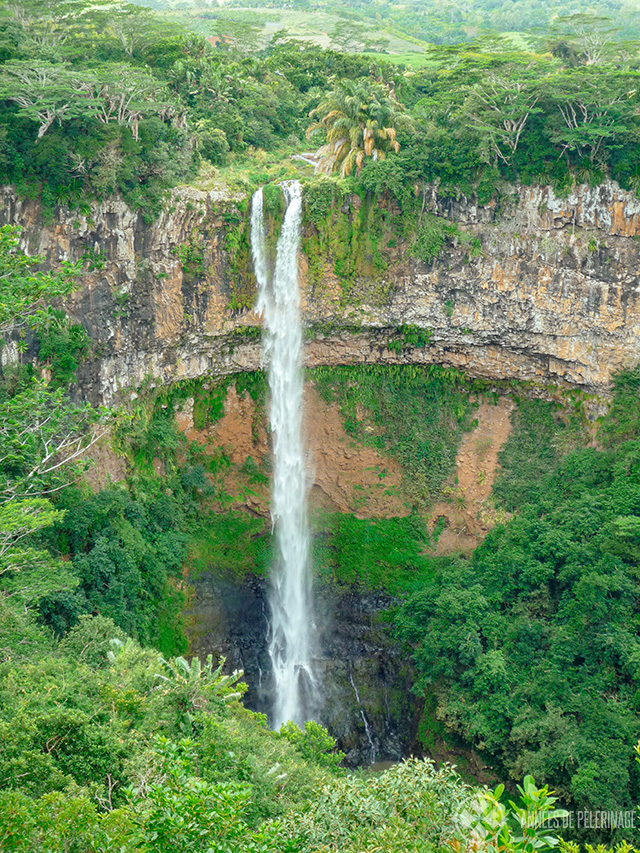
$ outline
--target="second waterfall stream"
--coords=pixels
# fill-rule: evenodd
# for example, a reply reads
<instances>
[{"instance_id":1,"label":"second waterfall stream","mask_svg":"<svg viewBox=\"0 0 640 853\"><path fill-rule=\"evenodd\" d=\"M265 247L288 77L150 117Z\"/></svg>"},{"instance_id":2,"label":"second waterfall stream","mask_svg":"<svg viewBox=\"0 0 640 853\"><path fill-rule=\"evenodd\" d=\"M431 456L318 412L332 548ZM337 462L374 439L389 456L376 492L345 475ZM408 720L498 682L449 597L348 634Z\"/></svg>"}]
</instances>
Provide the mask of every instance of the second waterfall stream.
<instances>
[{"instance_id":1,"label":"second waterfall stream","mask_svg":"<svg viewBox=\"0 0 640 853\"><path fill-rule=\"evenodd\" d=\"M251 243L255 272L259 287L257 310L264 314L264 358L267 363L270 394L269 418L272 437L274 466L271 501L271 510L276 539L276 562L272 569L270 599L271 615L269 649L273 673L274 694L272 724L275 729L290 720L300 725L313 716L317 693L312 664L314 637L309 557L310 539L307 511L307 485L304 456L303 417L302 336L298 279L298 253L301 239L302 211L301 185L296 181L282 183L286 204L286 210L278 241L274 269L270 269L266 243L263 195L261 188L253 195L251 213Z\"/></svg>"}]
</instances>

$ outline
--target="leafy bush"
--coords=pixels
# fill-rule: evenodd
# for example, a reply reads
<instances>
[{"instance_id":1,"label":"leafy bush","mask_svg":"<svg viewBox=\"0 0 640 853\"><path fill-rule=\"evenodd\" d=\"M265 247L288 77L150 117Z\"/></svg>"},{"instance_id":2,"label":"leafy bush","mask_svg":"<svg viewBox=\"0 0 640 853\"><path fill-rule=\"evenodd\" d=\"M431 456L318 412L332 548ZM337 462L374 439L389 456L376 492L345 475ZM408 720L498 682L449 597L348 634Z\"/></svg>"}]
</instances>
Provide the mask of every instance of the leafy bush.
<instances>
[{"instance_id":1,"label":"leafy bush","mask_svg":"<svg viewBox=\"0 0 640 853\"><path fill-rule=\"evenodd\" d=\"M391 768L385 773L369 777L349 776L332 781L320 791L308 811L288 824L289 831L301 835L302 851L324 850L339 853L382 850L392 853L421 853L447 847L458 833L457 815L469 801L469 791L463 786L452 768L446 765L436 771L432 763L411 759Z\"/></svg>"},{"instance_id":2,"label":"leafy bush","mask_svg":"<svg viewBox=\"0 0 640 853\"><path fill-rule=\"evenodd\" d=\"M280 728L279 734L292 744L305 759L317 764L322 767L337 768L344 757L343 753L335 751L336 742L323 727L313 721L307 721L302 729L293 722L284 723Z\"/></svg>"},{"instance_id":3,"label":"leafy bush","mask_svg":"<svg viewBox=\"0 0 640 853\"><path fill-rule=\"evenodd\" d=\"M50 309L38 313L32 322L38 341L38 359L51 373L50 384L52 388L61 387L65 388L75 379L76 371L82 359L90 353L91 340L82 325L71 323L62 311Z\"/></svg>"},{"instance_id":4,"label":"leafy bush","mask_svg":"<svg viewBox=\"0 0 640 853\"><path fill-rule=\"evenodd\" d=\"M640 722L638 718L635 615L640 599L637 572L640 536L640 448L636 426L637 384L634 372L619 377L610 415L603 420L601 435L612 442L611 449L576 448L570 426L555 408L543 403L521 402L514 429L501 456L502 470L495 489L515 515L507 524L494 528L469 560L433 560L434 581L409 597L397 617L398 634L415 644L414 657L419 674L417 690L437 693L437 715L447 728L474 745L514 779L526 771L553 782L563 802L584 809L630 809L636 799L636 774L629 757Z\"/></svg>"},{"instance_id":5,"label":"leafy bush","mask_svg":"<svg viewBox=\"0 0 640 853\"><path fill-rule=\"evenodd\" d=\"M224 165L227 161L230 148L226 134L221 128L212 127L212 128L201 130L199 134L200 153L214 165Z\"/></svg>"},{"instance_id":6,"label":"leafy bush","mask_svg":"<svg viewBox=\"0 0 640 853\"><path fill-rule=\"evenodd\" d=\"M522 786L517 786L520 805L510 799L507 806L503 803L504 785L499 785L494 792L487 790L481 792L473 805L470 813L463 822L478 839L484 849L493 853L504 851L511 853L528 853L535 850L549 850L558 846L560 840L550 833L551 828L559 824L569 813L565 810L553 808L557 800L547 786L537 789L532 776L525 776Z\"/></svg>"},{"instance_id":7,"label":"leafy bush","mask_svg":"<svg viewBox=\"0 0 640 853\"><path fill-rule=\"evenodd\" d=\"M411 251L418 258L426 263L431 263L438 257L448 238L456 232L457 227L430 214L426 214L422 219L418 228L415 243Z\"/></svg>"}]
</instances>

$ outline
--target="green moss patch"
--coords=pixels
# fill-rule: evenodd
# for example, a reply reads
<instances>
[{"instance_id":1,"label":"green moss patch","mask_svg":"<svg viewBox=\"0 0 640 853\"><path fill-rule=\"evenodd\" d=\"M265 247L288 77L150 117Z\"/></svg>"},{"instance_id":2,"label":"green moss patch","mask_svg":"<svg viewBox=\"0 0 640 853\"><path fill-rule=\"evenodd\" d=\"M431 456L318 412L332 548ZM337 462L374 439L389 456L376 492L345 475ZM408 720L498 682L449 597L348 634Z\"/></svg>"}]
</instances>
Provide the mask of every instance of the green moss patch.
<instances>
[{"instance_id":1,"label":"green moss patch","mask_svg":"<svg viewBox=\"0 0 640 853\"><path fill-rule=\"evenodd\" d=\"M401 464L406 475L405 488L411 502L416 507L427 507L436 500L445 481L454 470L457 450L464 431L472 427L476 403L472 402L470 394L484 387L482 383L472 382L455 370L431 365L425 367L410 365L389 366L368 365L353 367L318 368L310 373L325 402L335 402L339 405L346 432L356 441L393 455ZM409 328L408 336L415 333Z\"/></svg>"}]
</instances>

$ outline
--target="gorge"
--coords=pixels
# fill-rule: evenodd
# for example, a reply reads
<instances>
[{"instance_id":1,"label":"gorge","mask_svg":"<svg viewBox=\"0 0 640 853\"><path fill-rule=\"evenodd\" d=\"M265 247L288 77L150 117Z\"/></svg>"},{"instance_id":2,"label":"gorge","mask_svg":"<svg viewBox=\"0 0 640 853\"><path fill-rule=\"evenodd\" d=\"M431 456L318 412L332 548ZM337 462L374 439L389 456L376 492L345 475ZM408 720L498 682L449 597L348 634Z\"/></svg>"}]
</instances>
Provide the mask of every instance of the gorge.
<instances>
[{"instance_id":1,"label":"gorge","mask_svg":"<svg viewBox=\"0 0 640 853\"><path fill-rule=\"evenodd\" d=\"M409 254L409 241L393 231L401 218L392 198L376 200L345 192L339 181L322 179L303 188L300 298L307 368L312 522L315 543L346 536L347 515L372 526L361 534L370 539L383 535L382 523L411 518L413 497L406 489L406 470L391 453L368 446L361 436L376 435L381 426L356 409L357 436L346 431L342 403L322 396L329 388L320 371L349 365L388 370L435 365L462 370L472 382L463 392L467 437L447 451L448 495L421 512L440 555L472 550L496 522L489 498L518 398L539 399L564 407L579 399L590 425L606 410L612 373L637 363L639 343L638 260L634 237L640 226L640 204L611 181L594 188L582 184L562 199L548 187L509 186L498 204L440 195L435 186L425 190L425 214L456 227L429 264ZM158 221L148 226L120 201L101 202L82 215L59 209L54 223L45 223L37 206L4 189L2 221L22 225L21 245L53 267L62 261L89 257L82 287L65 302L70 316L88 329L94 342L93 356L79 366L74 394L95 403L135 405L183 386L169 406L182 433L214 457L222 451L232 464L224 486L241 526L232 548L264 540L261 525L270 515L264 483L269 446L262 401L238 385L261 368L260 311L252 309L259 290L252 276L249 196L185 188L174 191ZM410 751L422 751L463 764L473 778L492 779L483 754L451 739L445 742L434 708L410 694L414 676L399 643L388 641L381 616L397 600L395 592L325 580L318 585L318 678L324 686L322 721L330 727L351 765L399 758ZM218 539L191 576L190 651L195 654L225 653L229 664L247 671L249 707L269 710L268 586L259 572L238 574L225 539ZM272 253L284 210L273 194L264 204L265 248ZM322 242L348 225L352 268L337 268L336 247ZM123 476L122 467L106 449L96 463L97 483ZM216 381L225 381L221 415L208 416ZM10 339L2 351L5 366L24 357ZM382 264L367 242L373 232L385 245ZM326 513L341 513L338 520L324 521ZM258 262L258 285L267 282Z\"/></svg>"},{"instance_id":2,"label":"gorge","mask_svg":"<svg viewBox=\"0 0 640 853\"><path fill-rule=\"evenodd\" d=\"M13 0L0 6L0 851L32 853L637 853L640 792L640 11L624 0L470 0L466 4L371 0Z\"/></svg>"}]
</instances>

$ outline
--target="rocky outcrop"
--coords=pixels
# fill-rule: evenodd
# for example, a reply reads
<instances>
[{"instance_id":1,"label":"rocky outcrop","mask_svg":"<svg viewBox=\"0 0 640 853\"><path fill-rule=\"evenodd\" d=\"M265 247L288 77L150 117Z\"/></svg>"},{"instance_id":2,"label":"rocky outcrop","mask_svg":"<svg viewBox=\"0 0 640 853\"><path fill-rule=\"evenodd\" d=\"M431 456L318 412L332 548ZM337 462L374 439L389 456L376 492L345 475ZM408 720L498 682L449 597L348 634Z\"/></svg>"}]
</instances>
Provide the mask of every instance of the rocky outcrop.
<instances>
[{"instance_id":1,"label":"rocky outcrop","mask_svg":"<svg viewBox=\"0 0 640 853\"><path fill-rule=\"evenodd\" d=\"M432 265L408 257L401 244L388 254L388 265L374 284L356 282L346 291L327 258L319 287L304 256L301 262L304 316L308 329L307 365L362 363L436 363L458 367L474 376L576 387L604 395L613 372L640 359L640 200L610 182L596 188L581 186L562 199L549 188L511 187L497 204L445 196L432 186L425 196L424 211L456 222L459 231ZM140 386L252 370L260 366L259 317L249 308L252 283L246 248L247 199L224 191L175 190L157 221L148 224L119 200L104 201L80 212L62 208L47 222L36 202L20 200L9 187L0 193L0 221L21 224L23 247L49 266L85 258L82 286L68 301L68 312L88 329L94 342L94 357L79 370L77 393L98 404L137 394ZM391 603L384 596L327 586L317 590L321 645L317 666L326 689L323 717L353 764L397 758L414 748L422 702L410 693L412 677L405 651L386 636L378 613ZM265 580L250 573L227 580L213 557L209 569L189 579L194 589L188 616L193 654L226 653L230 665L246 669L251 707L267 710L270 695ZM373 517L404 514L401 470L395 461L345 440L337 408L323 404L309 384L306 391L313 505ZM489 496L500 449L508 434L511 402L503 397L497 406L479 405L477 427L465 437L456 459L455 501L434 506L432 523L442 522L438 553L471 550L494 521ZM253 405L230 388L224 415L212 428L196 429L192 401L176 417L189 439L224 448L233 464L233 478L250 456L261 459L269 454L265 423L255 424ZM229 489L253 515L268 515L267 487L239 482ZM113 480L123 475L105 448L98 448L98 467ZM402 329L413 326L430 331L418 343ZM9 340L1 352L4 364L18 353ZM360 201L347 200L342 213L350 217Z\"/></svg>"},{"instance_id":2,"label":"rocky outcrop","mask_svg":"<svg viewBox=\"0 0 640 853\"><path fill-rule=\"evenodd\" d=\"M305 351L308 365L368 362L447 364L490 379L518 379L578 387L605 394L613 371L637 363L640 357L640 243L640 200L610 181L596 188L581 185L563 199L547 187L511 187L501 195L502 202L479 205L472 199L446 197L433 186L425 195L425 209L456 221L465 233L476 240L473 253L463 241L449 246L432 266L402 256L402 247L396 250L375 291L384 296L368 299L366 287L350 304L328 264L325 287L317 289L303 276L305 318L313 333ZM69 300L68 311L89 330L95 342L95 358L79 371L79 392L92 401L107 403L141 385L255 369L260 361L256 314L240 303L250 304L251 272L236 266L228 250L239 240L238 224L246 216L247 200L220 190L176 189L156 222L148 224L118 199L93 204L89 213L59 208L52 222L46 222L36 203L19 199L9 187L0 193L0 221L21 224L26 251L41 254L48 265L85 257L90 265L80 290ZM432 330L428 346L389 346L393 331L404 324ZM11 345L3 351L4 362L13 358ZM235 298L240 287L245 300Z\"/></svg>"},{"instance_id":3,"label":"rocky outcrop","mask_svg":"<svg viewBox=\"0 0 640 853\"><path fill-rule=\"evenodd\" d=\"M414 678L412 667L401 644L390 640L380 615L392 603L388 596L349 589L324 586L315 590L315 611L319 634L319 650L313 665L322 688L320 720L331 731L349 766L367 765L377 761L397 761L406 755L422 751L416 737L422 703L411 691ZM228 669L243 669L249 688L244 703L252 709L268 713L272 705L271 667L266 642L268 623L267 583L263 578L247 575L241 582L223 577L214 569L192 579L194 592L189 613L191 651L203 658L210 653L225 655Z\"/></svg>"}]
</instances>

